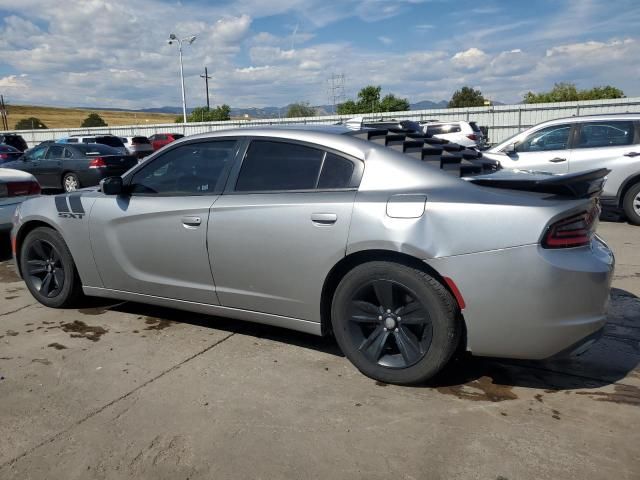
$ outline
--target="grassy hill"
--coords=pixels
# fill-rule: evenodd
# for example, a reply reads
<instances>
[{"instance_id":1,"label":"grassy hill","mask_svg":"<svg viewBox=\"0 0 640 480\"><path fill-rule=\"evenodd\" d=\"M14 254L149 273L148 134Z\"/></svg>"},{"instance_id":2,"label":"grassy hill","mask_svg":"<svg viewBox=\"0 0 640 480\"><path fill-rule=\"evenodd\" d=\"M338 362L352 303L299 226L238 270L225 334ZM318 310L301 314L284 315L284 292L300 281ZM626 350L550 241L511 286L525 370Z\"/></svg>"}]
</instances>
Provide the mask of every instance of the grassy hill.
<instances>
[{"instance_id":1,"label":"grassy hill","mask_svg":"<svg viewBox=\"0 0 640 480\"><path fill-rule=\"evenodd\" d=\"M34 106L14 105L7 105L7 110L9 126L12 130L19 120L30 117L36 117L49 128L75 128L79 127L84 119L91 113L98 113L105 121L110 126L140 124L144 124L173 123L176 117L176 114L153 113L126 111L97 110L68 108Z\"/></svg>"}]
</instances>

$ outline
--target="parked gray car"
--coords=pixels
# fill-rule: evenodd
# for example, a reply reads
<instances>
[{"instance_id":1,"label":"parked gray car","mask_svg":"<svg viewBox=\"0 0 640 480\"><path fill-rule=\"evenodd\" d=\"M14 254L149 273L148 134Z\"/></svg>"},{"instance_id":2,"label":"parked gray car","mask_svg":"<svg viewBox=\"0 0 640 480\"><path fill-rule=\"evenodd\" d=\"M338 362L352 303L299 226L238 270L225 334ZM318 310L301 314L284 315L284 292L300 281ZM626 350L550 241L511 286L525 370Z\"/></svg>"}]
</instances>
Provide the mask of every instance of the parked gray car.
<instances>
[{"instance_id":1,"label":"parked gray car","mask_svg":"<svg viewBox=\"0 0 640 480\"><path fill-rule=\"evenodd\" d=\"M499 161L503 168L545 171L560 174L580 172L596 168L606 168L611 170L607 178L601 200L603 205L615 209L622 209L631 223L640 226L640 114L612 114L604 115L565 118L548 121L530 128L506 140L486 152L485 156Z\"/></svg>"},{"instance_id":2,"label":"parked gray car","mask_svg":"<svg viewBox=\"0 0 640 480\"><path fill-rule=\"evenodd\" d=\"M377 131L318 126L227 130L189 137L172 144L122 176L105 179L100 189L29 200L19 208L12 233L17 267L32 295L50 308L71 306L82 294L158 305L264 323L320 335L333 334L345 355L365 374L379 381L402 384L421 383L441 370L458 349L478 355L538 359L585 348L597 338L604 325L614 259L608 247L594 233L598 215L597 197L607 170L564 177L495 172L462 179L452 156L441 148L442 159L433 161L435 147L413 133L384 135ZM421 147L423 161L402 151L417 153Z\"/></svg>"}]
</instances>

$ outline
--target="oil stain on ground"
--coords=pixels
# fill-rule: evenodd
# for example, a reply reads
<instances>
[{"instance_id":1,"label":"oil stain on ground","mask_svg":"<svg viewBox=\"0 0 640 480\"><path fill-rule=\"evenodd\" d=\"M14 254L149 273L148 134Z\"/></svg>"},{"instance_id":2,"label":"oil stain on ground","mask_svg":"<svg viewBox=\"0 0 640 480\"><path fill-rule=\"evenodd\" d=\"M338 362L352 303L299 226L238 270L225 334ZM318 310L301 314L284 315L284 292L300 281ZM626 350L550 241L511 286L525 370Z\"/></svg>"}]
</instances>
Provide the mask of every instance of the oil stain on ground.
<instances>
[{"instance_id":1,"label":"oil stain on ground","mask_svg":"<svg viewBox=\"0 0 640 480\"><path fill-rule=\"evenodd\" d=\"M10 283L17 282L21 281L20 277L16 273L12 264L8 263L0 263L0 283Z\"/></svg>"},{"instance_id":2,"label":"oil stain on ground","mask_svg":"<svg viewBox=\"0 0 640 480\"><path fill-rule=\"evenodd\" d=\"M154 317L150 317L146 316L145 319L145 323L147 326L144 330L162 330L170 326L175 323L175 322Z\"/></svg>"},{"instance_id":3,"label":"oil stain on ground","mask_svg":"<svg viewBox=\"0 0 640 480\"><path fill-rule=\"evenodd\" d=\"M615 384L613 393L603 392L576 392L576 394L588 396L598 401L610 402L635 406L640 406L640 388L636 386L620 384Z\"/></svg>"},{"instance_id":4,"label":"oil stain on ground","mask_svg":"<svg viewBox=\"0 0 640 480\"><path fill-rule=\"evenodd\" d=\"M56 342L49 344L48 347L55 348L56 350L60 350L68 348L66 346Z\"/></svg>"},{"instance_id":5,"label":"oil stain on ground","mask_svg":"<svg viewBox=\"0 0 640 480\"><path fill-rule=\"evenodd\" d=\"M516 394L512 391L512 387L503 385L496 384L490 376L483 376L482 377L462 385L457 385L437 387L436 390L442 394L452 395L465 400L499 402L509 400L514 400L518 398Z\"/></svg>"},{"instance_id":6,"label":"oil stain on ground","mask_svg":"<svg viewBox=\"0 0 640 480\"><path fill-rule=\"evenodd\" d=\"M69 323L64 323L59 327L65 332L71 333L71 338L85 338L95 342L99 340L101 336L107 333L109 331L99 326L89 326L84 321L76 320Z\"/></svg>"}]
</instances>

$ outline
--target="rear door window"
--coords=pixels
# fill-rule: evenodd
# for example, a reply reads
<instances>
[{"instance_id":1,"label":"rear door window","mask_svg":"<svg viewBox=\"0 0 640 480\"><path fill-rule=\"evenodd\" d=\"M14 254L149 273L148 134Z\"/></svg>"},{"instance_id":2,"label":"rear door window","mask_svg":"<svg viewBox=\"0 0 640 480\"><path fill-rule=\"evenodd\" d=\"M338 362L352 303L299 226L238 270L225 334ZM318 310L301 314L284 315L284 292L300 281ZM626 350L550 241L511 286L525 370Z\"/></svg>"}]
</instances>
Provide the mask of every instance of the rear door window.
<instances>
[{"instance_id":1,"label":"rear door window","mask_svg":"<svg viewBox=\"0 0 640 480\"><path fill-rule=\"evenodd\" d=\"M54 159L61 158L63 157L64 147L56 145L54 145L48 148L45 158L48 159Z\"/></svg>"},{"instance_id":2,"label":"rear door window","mask_svg":"<svg viewBox=\"0 0 640 480\"><path fill-rule=\"evenodd\" d=\"M102 136L94 138L96 139L94 140L98 143L106 145L113 147L123 147L123 143L122 142L119 138L110 136Z\"/></svg>"},{"instance_id":3,"label":"rear door window","mask_svg":"<svg viewBox=\"0 0 640 480\"><path fill-rule=\"evenodd\" d=\"M581 124L575 148L588 148L605 147L624 146L632 144L634 140L634 123L631 121L604 121L602 122L592 122Z\"/></svg>"},{"instance_id":4,"label":"rear door window","mask_svg":"<svg viewBox=\"0 0 640 480\"><path fill-rule=\"evenodd\" d=\"M456 133L461 132L460 124L442 124L440 125L427 125L427 134L434 135Z\"/></svg>"},{"instance_id":5,"label":"rear door window","mask_svg":"<svg viewBox=\"0 0 640 480\"><path fill-rule=\"evenodd\" d=\"M250 145L245 156L234 191L243 192L291 191L348 188L352 187L352 181L355 167L353 161L320 149L294 143L259 140L253 140Z\"/></svg>"}]
</instances>

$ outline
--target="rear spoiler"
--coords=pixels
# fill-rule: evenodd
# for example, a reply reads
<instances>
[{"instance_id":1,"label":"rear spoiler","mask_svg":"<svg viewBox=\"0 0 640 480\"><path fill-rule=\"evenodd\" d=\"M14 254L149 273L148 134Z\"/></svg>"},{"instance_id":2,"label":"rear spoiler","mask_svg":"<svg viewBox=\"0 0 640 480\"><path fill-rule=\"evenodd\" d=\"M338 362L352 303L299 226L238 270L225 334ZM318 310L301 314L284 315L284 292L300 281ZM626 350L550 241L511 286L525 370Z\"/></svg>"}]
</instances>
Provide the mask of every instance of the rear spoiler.
<instances>
[{"instance_id":1,"label":"rear spoiler","mask_svg":"<svg viewBox=\"0 0 640 480\"><path fill-rule=\"evenodd\" d=\"M610 170L601 168L578 173L557 175L539 172L515 171L504 170L488 175L476 176L466 180L477 185L496 188L546 193L577 198L588 198L599 195L602 190L606 177Z\"/></svg>"}]
</instances>

